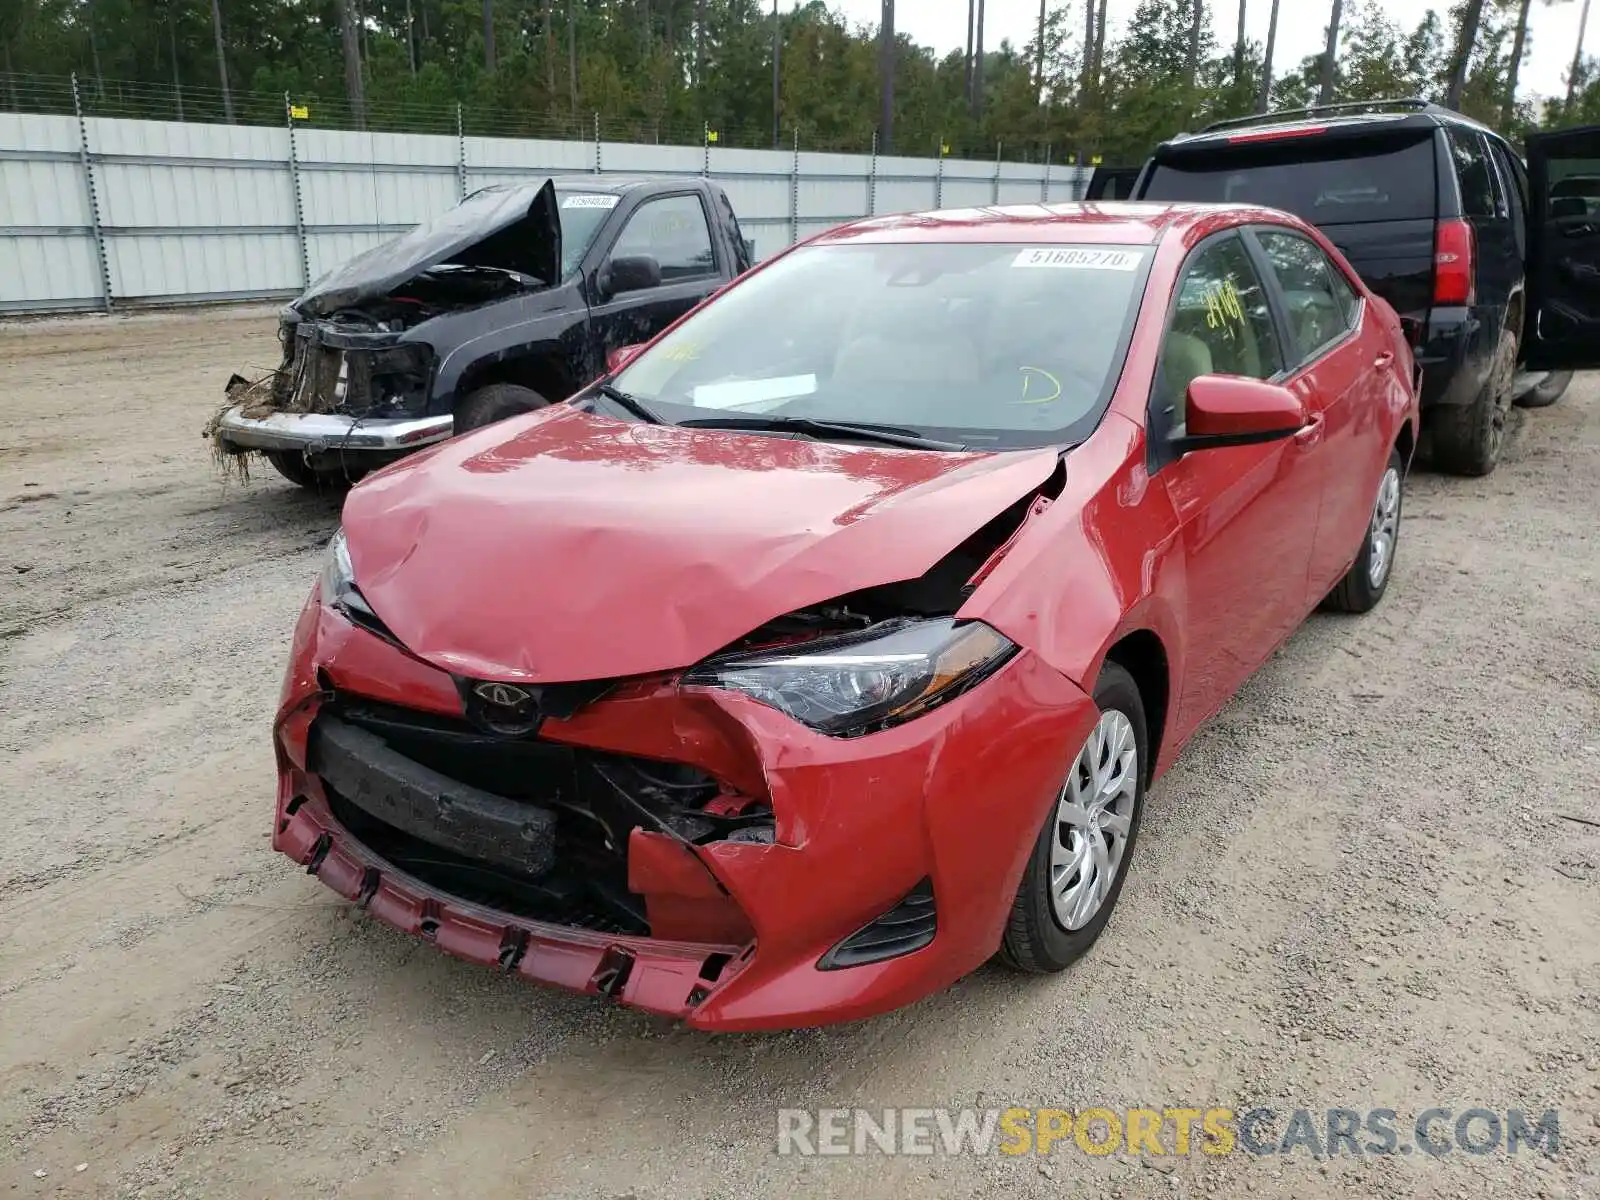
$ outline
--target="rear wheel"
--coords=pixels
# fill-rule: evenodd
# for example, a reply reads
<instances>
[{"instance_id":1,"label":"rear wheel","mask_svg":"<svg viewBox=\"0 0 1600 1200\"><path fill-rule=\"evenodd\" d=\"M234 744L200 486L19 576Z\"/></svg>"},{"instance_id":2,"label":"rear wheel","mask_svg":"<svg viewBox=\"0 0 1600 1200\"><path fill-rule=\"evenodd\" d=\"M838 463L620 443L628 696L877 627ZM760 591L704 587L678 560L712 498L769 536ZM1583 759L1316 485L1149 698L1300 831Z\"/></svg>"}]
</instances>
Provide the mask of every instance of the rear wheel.
<instances>
[{"instance_id":1,"label":"rear wheel","mask_svg":"<svg viewBox=\"0 0 1600 1200\"><path fill-rule=\"evenodd\" d=\"M351 486L367 473L365 468L352 466L331 470L319 470L312 467L300 451L290 450L267 450L262 453L281 476L298 486L313 491L341 491Z\"/></svg>"},{"instance_id":2,"label":"rear wheel","mask_svg":"<svg viewBox=\"0 0 1600 1200\"><path fill-rule=\"evenodd\" d=\"M1100 718L1073 760L1030 855L1002 941L1000 957L1014 968L1035 973L1059 972L1083 955L1101 934L1120 895L1138 832L1144 799L1148 746L1145 716L1140 694L1132 676L1117 663L1106 663L1093 691Z\"/></svg>"},{"instance_id":3,"label":"rear wheel","mask_svg":"<svg viewBox=\"0 0 1600 1200\"><path fill-rule=\"evenodd\" d=\"M454 413L454 432L458 434L489 425L516 415L534 411L547 405L550 401L533 389L509 383L489 384L473 392L463 399Z\"/></svg>"},{"instance_id":4,"label":"rear wheel","mask_svg":"<svg viewBox=\"0 0 1600 1200\"><path fill-rule=\"evenodd\" d=\"M1345 576L1324 601L1324 607L1337 611L1360 613L1370 611L1382 599L1392 575L1402 512L1403 490L1403 465L1398 451L1392 451L1380 482L1366 536L1355 561Z\"/></svg>"},{"instance_id":5,"label":"rear wheel","mask_svg":"<svg viewBox=\"0 0 1600 1200\"><path fill-rule=\"evenodd\" d=\"M1431 413L1433 456L1437 465L1447 472L1469 476L1483 476L1493 471L1501 455L1511 403L1517 346L1516 337L1508 330L1503 332L1483 387L1471 405L1440 408Z\"/></svg>"},{"instance_id":6,"label":"rear wheel","mask_svg":"<svg viewBox=\"0 0 1600 1200\"><path fill-rule=\"evenodd\" d=\"M1518 407L1529 408L1540 408L1547 407L1557 402L1568 388L1573 378L1573 372L1550 372L1541 383L1527 392L1516 398L1515 403Z\"/></svg>"}]
</instances>

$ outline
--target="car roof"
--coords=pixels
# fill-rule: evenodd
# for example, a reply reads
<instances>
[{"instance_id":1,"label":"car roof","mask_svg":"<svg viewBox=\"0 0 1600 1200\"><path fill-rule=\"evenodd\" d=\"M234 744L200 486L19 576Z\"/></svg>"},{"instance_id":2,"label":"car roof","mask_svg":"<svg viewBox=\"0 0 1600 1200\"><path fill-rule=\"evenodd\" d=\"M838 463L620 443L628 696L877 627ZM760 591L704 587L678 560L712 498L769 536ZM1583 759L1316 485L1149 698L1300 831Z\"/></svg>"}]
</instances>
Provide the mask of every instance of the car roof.
<instances>
[{"instance_id":1,"label":"car roof","mask_svg":"<svg viewBox=\"0 0 1600 1200\"><path fill-rule=\"evenodd\" d=\"M582 191L612 194L621 194L647 188L697 186L708 182L700 177L656 177L652 178L602 174L571 174L551 176L556 189L564 191Z\"/></svg>"},{"instance_id":2,"label":"car roof","mask_svg":"<svg viewBox=\"0 0 1600 1200\"><path fill-rule=\"evenodd\" d=\"M1237 213L1241 221L1295 222L1271 209L1251 205L1118 201L997 206L951 209L866 218L837 227L811 240L816 244L865 243L1076 243L1149 245L1222 214Z\"/></svg>"}]
</instances>

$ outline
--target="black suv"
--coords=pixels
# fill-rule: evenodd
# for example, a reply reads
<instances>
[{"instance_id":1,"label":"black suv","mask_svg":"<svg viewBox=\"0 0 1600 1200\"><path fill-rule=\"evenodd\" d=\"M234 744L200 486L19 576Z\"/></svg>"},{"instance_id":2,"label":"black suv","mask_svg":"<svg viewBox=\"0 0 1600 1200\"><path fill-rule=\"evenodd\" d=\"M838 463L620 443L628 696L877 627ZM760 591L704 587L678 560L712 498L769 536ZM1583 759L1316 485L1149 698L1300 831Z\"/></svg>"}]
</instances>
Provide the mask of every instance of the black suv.
<instances>
[{"instance_id":1,"label":"black suv","mask_svg":"<svg viewBox=\"0 0 1600 1200\"><path fill-rule=\"evenodd\" d=\"M1162 143L1129 187L1122 171L1108 171L1091 183L1089 199L1121 193L1131 199L1259 204L1293 213L1321 228L1374 291L1391 303L1411 331L1422 373L1423 439L1435 465L1458 474L1487 475L1498 462L1509 405L1537 407L1554 402L1566 388L1572 368L1600 366L1600 136L1599 126L1530 137L1527 164L1501 136L1459 113L1419 100L1326 106L1221 122Z\"/></svg>"}]
</instances>

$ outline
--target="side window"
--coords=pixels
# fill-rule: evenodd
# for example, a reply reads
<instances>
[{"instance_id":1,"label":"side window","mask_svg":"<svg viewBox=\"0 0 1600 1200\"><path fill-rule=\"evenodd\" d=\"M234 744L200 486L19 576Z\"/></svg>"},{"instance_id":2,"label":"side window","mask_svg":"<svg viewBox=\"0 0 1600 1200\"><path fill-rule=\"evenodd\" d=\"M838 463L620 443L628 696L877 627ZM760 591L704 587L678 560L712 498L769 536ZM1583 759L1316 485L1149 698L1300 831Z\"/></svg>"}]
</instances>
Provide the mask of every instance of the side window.
<instances>
[{"instance_id":1,"label":"side window","mask_svg":"<svg viewBox=\"0 0 1600 1200\"><path fill-rule=\"evenodd\" d=\"M1256 236L1273 269L1282 292L1294 343L1291 357L1296 366L1312 358L1319 349L1340 338L1353 326L1358 302L1356 293L1319 247L1303 236L1282 230L1259 230Z\"/></svg>"},{"instance_id":2,"label":"side window","mask_svg":"<svg viewBox=\"0 0 1600 1200\"><path fill-rule=\"evenodd\" d=\"M1495 216L1496 207L1489 162L1481 137L1470 129L1454 126L1446 126L1446 133L1461 193L1463 216L1470 218L1486 218Z\"/></svg>"},{"instance_id":3,"label":"side window","mask_svg":"<svg viewBox=\"0 0 1600 1200\"><path fill-rule=\"evenodd\" d=\"M1526 177L1513 153L1500 144L1493 144L1493 153L1500 170L1501 177L1506 181L1513 230L1519 255L1526 255L1526 229L1528 198Z\"/></svg>"},{"instance_id":4,"label":"side window","mask_svg":"<svg viewBox=\"0 0 1600 1200\"><path fill-rule=\"evenodd\" d=\"M1180 285L1170 328L1163 345L1160 375L1154 397L1153 431L1180 421L1184 396L1191 380L1205 374L1231 374L1266 380L1283 370L1283 359L1271 317L1265 288L1239 235L1233 234L1201 246L1191 257Z\"/></svg>"},{"instance_id":5,"label":"side window","mask_svg":"<svg viewBox=\"0 0 1600 1200\"><path fill-rule=\"evenodd\" d=\"M716 269L709 228L701 200L693 195L667 197L646 202L632 214L612 250L612 257L648 256L659 262L663 284L713 275Z\"/></svg>"}]
</instances>

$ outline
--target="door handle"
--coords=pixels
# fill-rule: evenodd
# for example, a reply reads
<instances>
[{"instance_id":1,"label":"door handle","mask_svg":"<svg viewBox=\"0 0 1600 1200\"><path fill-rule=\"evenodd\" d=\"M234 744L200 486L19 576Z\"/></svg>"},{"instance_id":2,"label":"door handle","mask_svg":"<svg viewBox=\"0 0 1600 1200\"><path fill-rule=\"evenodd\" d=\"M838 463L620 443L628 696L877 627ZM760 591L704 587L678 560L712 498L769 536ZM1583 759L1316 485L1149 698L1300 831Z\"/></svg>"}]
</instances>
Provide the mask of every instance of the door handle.
<instances>
[{"instance_id":1,"label":"door handle","mask_svg":"<svg viewBox=\"0 0 1600 1200\"><path fill-rule=\"evenodd\" d=\"M1306 447L1314 446L1320 441L1324 430L1324 416L1320 413L1315 413L1309 418L1308 423L1296 432L1293 436L1296 443Z\"/></svg>"},{"instance_id":2,"label":"door handle","mask_svg":"<svg viewBox=\"0 0 1600 1200\"><path fill-rule=\"evenodd\" d=\"M1374 367L1378 369L1382 369L1386 368L1392 364L1395 356L1391 351L1383 351L1378 354L1374 361Z\"/></svg>"}]
</instances>

